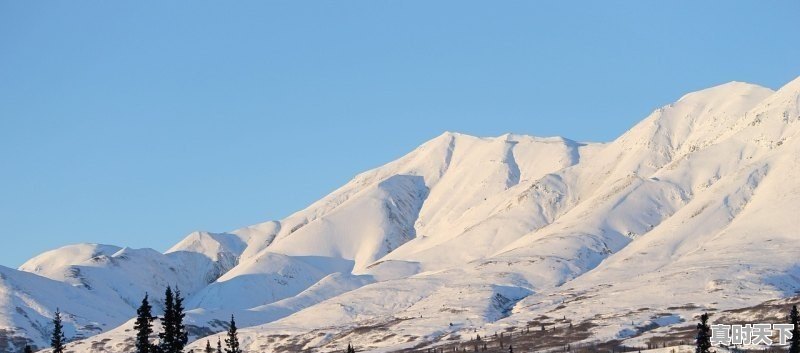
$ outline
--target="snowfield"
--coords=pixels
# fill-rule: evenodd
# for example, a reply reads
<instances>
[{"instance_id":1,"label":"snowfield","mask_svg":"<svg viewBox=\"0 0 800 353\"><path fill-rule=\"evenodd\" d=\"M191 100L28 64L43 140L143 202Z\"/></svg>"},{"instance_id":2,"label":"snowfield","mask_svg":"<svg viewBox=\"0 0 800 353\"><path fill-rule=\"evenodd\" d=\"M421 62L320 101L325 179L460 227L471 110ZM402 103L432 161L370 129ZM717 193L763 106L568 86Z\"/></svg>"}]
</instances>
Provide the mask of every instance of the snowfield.
<instances>
[{"instance_id":1,"label":"snowfield","mask_svg":"<svg viewBox=\"0 0 800 353\"><path fill-rule=\"evenodd\" d=\"M545 138L508 134L490 139L446 132L397 160L361 174L327 196L291 216L224 233L194 232L163 254L150 249L131 249L99 244L79 244L43 253L16 269L0 268L0 352L17 352L28 342L42 348L48 343L48 326L56 307L64 313L70 352L130 352L134 311L146 291L153 298L167 285L178 286L187 298L188 318L195 352L217 339L231 313L236 315L244 351L337 351L351 343L360 351L385 352L465 343L477 334L486 337L544 326L584 328L586 335L574 339L576 345L619 340L635 346L692 324L698 314L707 310L715 318L753 319L775 314L800 287L800 232L795 222L800 208L800 77L776 91L736 81L691 93L657 111L610 143L582 143L559 137ZM767 311L745 313L763 302Z\"/></svg>"}]
</instances>

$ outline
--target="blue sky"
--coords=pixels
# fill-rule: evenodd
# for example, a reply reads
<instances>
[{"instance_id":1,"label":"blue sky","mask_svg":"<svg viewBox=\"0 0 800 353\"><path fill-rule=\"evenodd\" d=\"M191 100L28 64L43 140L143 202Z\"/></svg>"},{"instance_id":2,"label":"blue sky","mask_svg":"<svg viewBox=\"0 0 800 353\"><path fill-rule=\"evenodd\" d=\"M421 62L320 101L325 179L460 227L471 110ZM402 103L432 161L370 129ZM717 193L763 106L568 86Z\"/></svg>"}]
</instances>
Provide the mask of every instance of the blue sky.
<instances>
[{"instance_id":1,"label":"blue sky","mask_svg":"<svg viewBox=\"0 0 800 353\"><path fill-rule=\"evenodd\" d=\"M76 242L96 242L164 250L192 230L223 231L289 215L336 188L359 172L395 159L445 130L481 135L497 135L510 132L596 141L610 141L659 106L675 100L684 93L733 80L752 82L775 88L800 75L800 48L797 44L799 1L750 2L712 1L621 1L613 2L475 1L12 1L0 0L0 199L0 264L14 267L41 251Z\"/></svg>"}]
</instances>

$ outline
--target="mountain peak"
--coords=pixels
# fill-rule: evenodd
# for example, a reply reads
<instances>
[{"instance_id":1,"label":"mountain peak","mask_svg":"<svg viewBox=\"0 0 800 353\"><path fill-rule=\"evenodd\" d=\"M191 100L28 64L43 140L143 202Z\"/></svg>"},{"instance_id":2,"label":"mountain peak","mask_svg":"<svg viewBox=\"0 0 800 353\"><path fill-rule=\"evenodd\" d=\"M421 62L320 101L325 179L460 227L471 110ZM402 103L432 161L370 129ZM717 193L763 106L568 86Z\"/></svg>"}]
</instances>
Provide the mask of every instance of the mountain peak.
<instances>
[{"instance_id":1,"label":"mountain peak","mask_svg":"<svg viewBox=\"0 0 800 353\"><path fill-rule=\"evenodd\" d=\"M689 93L683 96L675 102L657 109L649 116L623 135L617 140L632 142L638 145L645 145L660 149L666 154L670 154L684 146L708 145L735 125L744 114L775 93L770 89L754 84L736 81L727 83Z\"/></svg>"},{"instance_id":2,"label":"mountain peak","mask_svg":"<svg viewBox=\"0 0 800 353\"><path fill-rule=\"evenodd\" d=\"M30 260L20 271L0 268L0 296L0 315L0 342L5 332L32 337L36 344L46 344L47 337L35 328L48 324L48 318L35 313L63 308L69 329L91 338L70 343L70 350L80 353L128 345L134 307L145 293L158 293L167 285L178 285L187 296L187 319L204 334L225 329L219 323L235 314L242 326L243 345L249 350L280 350L290 346L330 352L350 343L380 351L439 344L446 338L501 331L547 317L570 317L570 322L604 328L589 333L588 340L598 341L635 339L654 317L670 316L664 327L691 320L700 305L708 298L709 289L722 291L713 306L723 311L781 297L800 288L794 254L800 252L792 217L800 202L796 155L800 77L776 91L737 80L695 92L657 110L613 143L583 144L561 137L538 137L509 133L485 138L447 130L394 161L361 174L322 199L288 217L224 233L194 232L165 253L88 244L63 248ZM102 303L117 311L107 315L80 307L78 303ZM54 302L47 294L62 290L76 301ZM352 327L370 327L383 322L387 330L352 331ZM186 348L200 350L205 338ZM741 267L741 258L748 258L748 267Z\"/></svg>"},{"instance_id":3,"label":"mountain peak","mask_svg":"<svg viewBox=\"0 0 800 353\"><path fill-rule=\"evenodd\" d=\"M689 93L681 97L676 103L683 102L701 103L705 105L712 105L716 106L723 105L728 101L742 99L739 97L746 97L747 104L748 102L751 106L775 92L773 90L762 86L750 83L738 81L732 81L726 83L703 89Z\"/></svg>"}]
</instances>

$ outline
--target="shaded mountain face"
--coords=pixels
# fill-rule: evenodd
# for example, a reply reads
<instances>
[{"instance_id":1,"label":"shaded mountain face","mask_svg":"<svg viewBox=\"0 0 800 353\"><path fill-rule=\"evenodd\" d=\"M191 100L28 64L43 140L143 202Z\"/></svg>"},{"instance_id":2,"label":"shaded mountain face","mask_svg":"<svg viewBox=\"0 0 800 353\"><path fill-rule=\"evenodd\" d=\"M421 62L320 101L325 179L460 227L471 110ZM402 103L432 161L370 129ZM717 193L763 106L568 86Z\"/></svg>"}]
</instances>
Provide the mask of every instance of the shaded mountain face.
<instances>
[{"instance_id":1,"label":"shaded mountain face","mask_svg":"<svg viewBox=\"0 0 800 353\"><path fill-rule=\"evenodd\" d=\"M730 310L792 295L800 286L800 235L793 220L800 205L800 78L775 91L738 81L689 94L657 110L612 143L581 143L558 137L543 138L510 134L488 139L447 132L393 162L364 173L307 208L288 217L224 233L194 232L164 254L147 249L138 250L91 244L74 245L44 253L15 270L1 268L0 283L0 344L12 351L28 340L42 347L47 341L47 324L57 306L66 314L67 336L81 338L68 347L77 352L126 350L135 309L145 292L161 293L166 285L178 286L186 296L195 349L205 345L205 336L224 330L223 322L235 313L244 347L253 351L291 349L338 350L352 343L362 350L389 351L481 336L538 321L562 318L591 327L585 340L642 340L652 330L688 322L701 310Z\"/></svg>"}]
</instances>

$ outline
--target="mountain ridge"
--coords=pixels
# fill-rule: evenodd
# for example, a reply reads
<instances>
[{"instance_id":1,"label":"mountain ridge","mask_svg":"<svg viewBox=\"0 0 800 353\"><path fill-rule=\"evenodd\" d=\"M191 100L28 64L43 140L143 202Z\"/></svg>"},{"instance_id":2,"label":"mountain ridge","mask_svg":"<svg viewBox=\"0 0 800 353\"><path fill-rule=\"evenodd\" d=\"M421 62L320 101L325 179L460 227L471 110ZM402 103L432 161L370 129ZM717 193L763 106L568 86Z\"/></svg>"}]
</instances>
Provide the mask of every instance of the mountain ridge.
<instances>
[{"instance_id":1,"label":"mountain ridge","mask_svg":"<svg viewBox=\"0 0 800 353\"><path fill-rule=\"evenodd\" d=\"M129 312L145 292L156 293L168 284L180 286L187 296L187 321L203 335L224 330L221 324L233 313L239 318L244 346L254 350L293 347L323 351L339 349L351 341L370 351L390 351L422 345L437 345L456 335L522 326L540 316L567 317L594 325L588 340L641 340L649 334L636 328L668 312L671 325L690 320L695 309L668 309L672 307L711 307L711 301L698 303L704 296L720 293L713 306L730 310L755 302L783 298L799 288L794 230L790 211L800 205L800 186L792 176L800 176L800 124L800 77L775 91L749 83L731 82L691 93L657 110L616 139L605 143L578 142L561 137L536 137L512 134L483 138L447 131L394 161L362 173L319 200L285 218L221 233L193 232L164 253L97 245L72 245L37 256L3 277L45 287L71 286L70 291L119 308L111 319L69 301L63 306L70 332L88 337L69 346L79 353L101 344L114 352L125 348L124 328L131 325ZM9 282L0 287L0 326L10 329L6 341L43 344L46 315L54 310L43 298L27 298ZM379 331L355 331L356 327L377 325L388 327L392 335ZM132 280L136 268L146 268L157 276ZM13 315L20 310L38 311L39 317ZM752 248L755 241L763 243L769 255ZM745 267L737 261L744 256L750 263ZM48 278L42 281L27 279L29 275ZM18 343L0 349L19 349ZM648 310L629 311L634 305Z\"/></svg>"}]
</instances>

